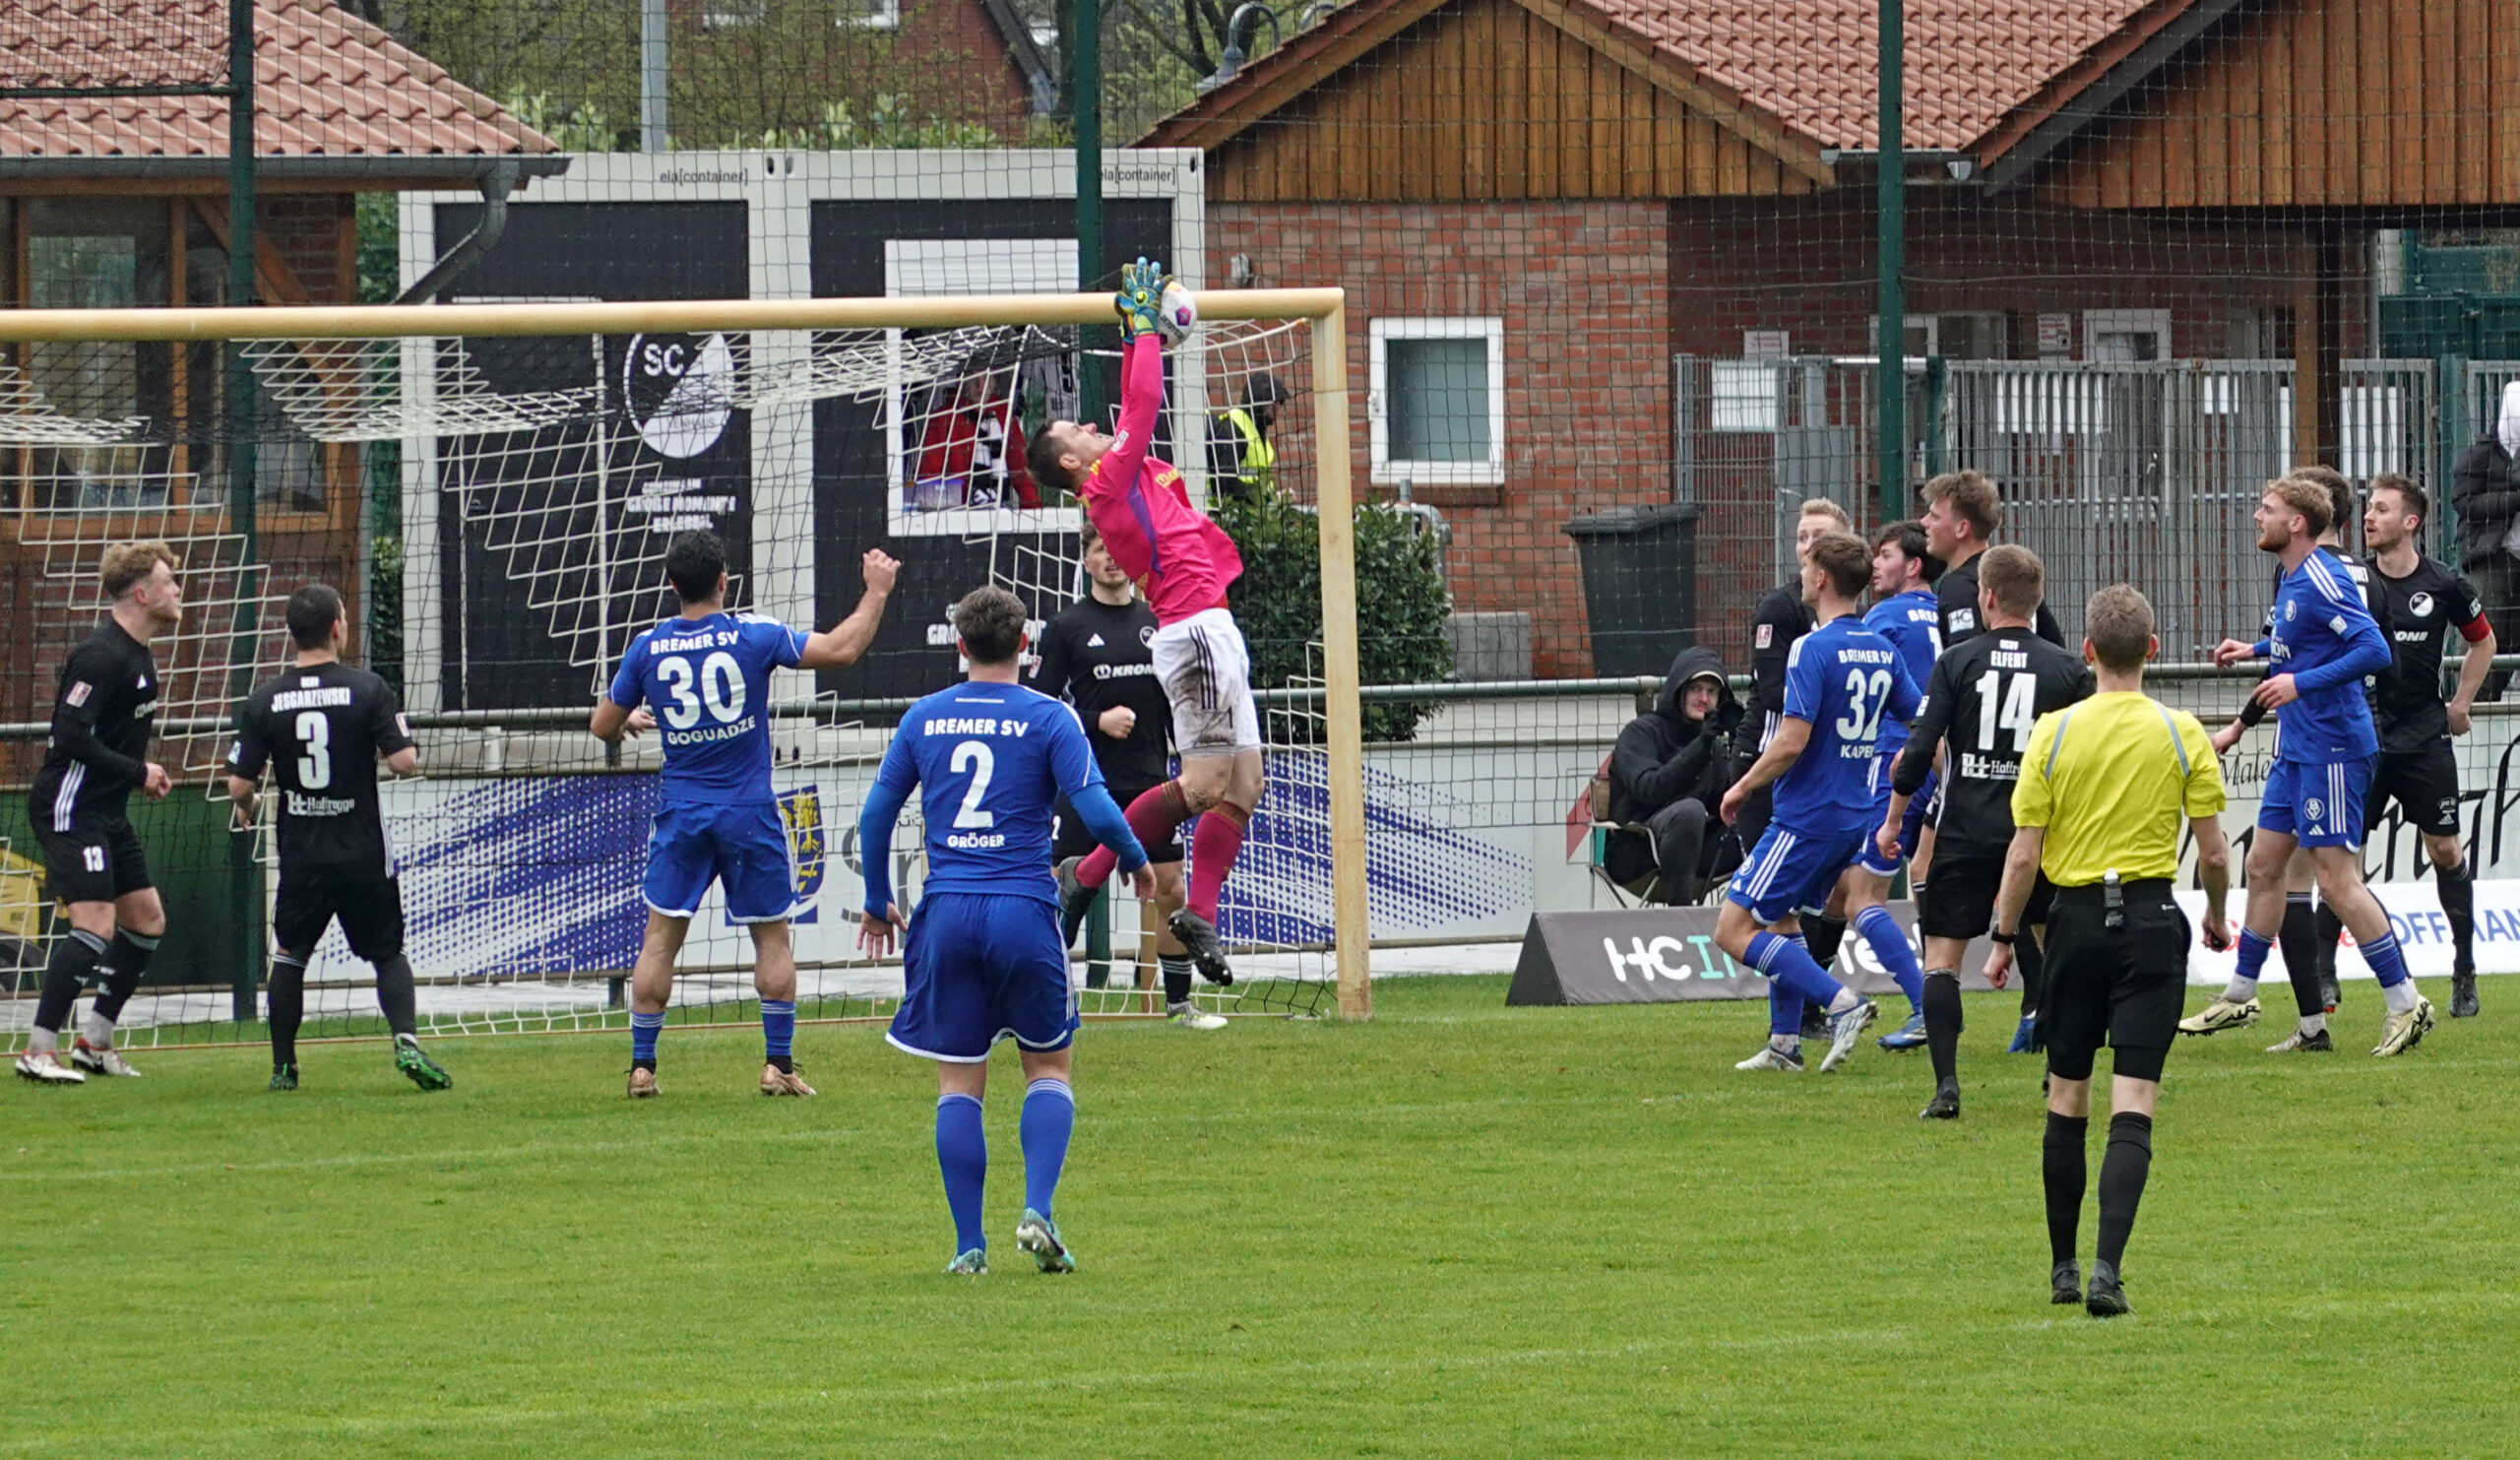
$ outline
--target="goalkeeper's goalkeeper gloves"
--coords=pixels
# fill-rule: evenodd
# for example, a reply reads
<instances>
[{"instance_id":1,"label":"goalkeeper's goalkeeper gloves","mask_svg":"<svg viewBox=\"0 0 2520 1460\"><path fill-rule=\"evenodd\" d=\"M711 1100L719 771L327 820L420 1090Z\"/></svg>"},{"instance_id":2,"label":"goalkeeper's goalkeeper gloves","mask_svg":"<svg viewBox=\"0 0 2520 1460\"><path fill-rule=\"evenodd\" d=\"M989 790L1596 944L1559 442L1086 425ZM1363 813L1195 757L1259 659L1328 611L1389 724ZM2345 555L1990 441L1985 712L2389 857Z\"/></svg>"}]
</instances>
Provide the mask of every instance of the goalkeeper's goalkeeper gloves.
<instances>
[{"instance_id":1,"label":"goalkeeper's goalkeeper gloves","mask_svg":"<svg viewBox=\"0 0 2520 1460\"><path fill-rule=\"evenodd\" d=\"M1120 318L1124 339L1133 340L1139 335L1157 332L1162 295L1166 282L1162 266L1142 257L1122 269L1122 288L1114 295L1114 307Z\"/></svg>"}]
</instances>

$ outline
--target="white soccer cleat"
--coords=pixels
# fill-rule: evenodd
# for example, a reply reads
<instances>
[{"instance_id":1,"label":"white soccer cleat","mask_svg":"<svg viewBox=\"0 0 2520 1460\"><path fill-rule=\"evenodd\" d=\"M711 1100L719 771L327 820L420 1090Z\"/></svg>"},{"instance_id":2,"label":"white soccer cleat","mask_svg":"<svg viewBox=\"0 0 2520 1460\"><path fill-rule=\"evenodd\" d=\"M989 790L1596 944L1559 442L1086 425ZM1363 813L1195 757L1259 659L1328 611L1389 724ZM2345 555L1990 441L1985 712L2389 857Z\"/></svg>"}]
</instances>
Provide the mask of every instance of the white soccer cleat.
<instances>
[{"instance_id":1,"label":"white soccer cleat","mask_svg":"<svg viewBox=\"0 0 2520 1460\"><path fill-rule=\"evenodd\" d=\"M1829 1017L1833 1043L1819 1065L1822 1073L1833 1072L1850 1058L1861 1034L1878 1016L1878 1007L1871 1000L1862 1000L1845 1012Z\"/></svg>"},{"instance_id":2,"label":"white soccer cleat","mask_svg":"<svg viewBox=\"0 0 2520 1460\"><path fill-rule=\"evenodd\" d=\"M92 1045L86 1038L76 1039L69 1061L83 1071L105 1077L138 1077L142 1073L125 1060L111 1045L100 1047Z\"/></svg>"},{"instance_id":3,"label":"white soccer cleat","mask_svg":"<svg viewBox=\"0 0 2520 1460\"><path fill-rule=\"evenodd\" d=\"M2435 1025L2435 1008L2428 999L2419 997L2415 1007L2402 1013L2391 1013L2384 1021L2380 1042L2370 1052L2375 1056L2392 1056L2414 1047Z\"/></svg>"},{"instance_id":4,"label":"white soccer cleat","mask_svg":"<svg viewBox=\"0 0 2520 1460\"><path fill-rule=\"evenodd\" d=\"M2179 1022L2178 1031L2185 1035L2210 1035L2225 1029L2241 1028L2255 1025L2260 1017L2262 1005L2259 999L2252 997L2242 1002L2235 1002L2223 996L2218 996L2198 1013Z\"/></svg>"},{"instance_id":5,"label":"white soccer cleat","mask_svg":"<svg viewBox=\"0 0 2520 1460\"><path fill-rule=\"evenodd\" d=\"M15 1059L15 1070L20 1077L41 1085L69 1086L85 1084L87 1076L61 1059L54 1049L21 1054Z\"/></svg>"},{"instance_id":6,"label":"white soccer cleat","mask_svg":"<svg viewBox=\"0 0 2520 1460\"><path fill-rule=\"evenodd\" d=\"M1787 1051L1770 1045L1762 1047L1753 1056L1735 1063L1734 1068L1740 1071L1761 1071L1772 1070L1797 1073L1804 1072L1805 1064L1798 1050Z\"/></svg>"},{"instance_id":7,"label":"white soccer cleat","mask_svg":"<svg viewBox=\"0 0 2520 1460\"><path fill-rule=\"evenodd\" d=\"M1228 1021L1222 1016L1199 1009L1192 1003L1186 1001L1169 1005L1166 1022L1176 1027L1199 1031L1214 1031L1226 1029Z\"/></svg>"}]
</instances>

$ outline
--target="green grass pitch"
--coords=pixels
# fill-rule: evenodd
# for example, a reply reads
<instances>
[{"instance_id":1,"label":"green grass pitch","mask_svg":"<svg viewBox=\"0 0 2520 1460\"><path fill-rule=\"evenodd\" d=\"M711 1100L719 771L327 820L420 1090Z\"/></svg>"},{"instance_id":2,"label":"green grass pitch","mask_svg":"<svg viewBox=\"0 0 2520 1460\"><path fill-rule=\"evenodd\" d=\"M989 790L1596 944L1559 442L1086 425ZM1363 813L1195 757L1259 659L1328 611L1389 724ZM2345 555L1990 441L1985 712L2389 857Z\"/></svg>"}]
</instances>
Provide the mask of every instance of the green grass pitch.
<instances>
[{"instance_id":1,"label":"green grass pitch","mask_svg":"<svg viewBox=\"0 0 2520 1460\"><path fill-rule=\"evenodd\" d=\"M1508 1011L1495 978L1385 983L1368 1026L1244 1021L1221 1035L1096 1025L1081 1040L1079 1135L1057 1212L1084 1268L1066 1279L1036 1275L1008 1236L1020 1202L1016 1069L1001 1053L990 1107L992 1276L956 1280L931 1148L932 1074L862 1027L804 1029L798 1055L823 1095L798 1103L757 1097L758 1035L667 1031L662 1101L623 1100L621 1036L441 1042L457 1090L423 1096L392 1071L382 1045L311 1047L301 1093L268 1096L258 1050L177 1051L146 1057L141 1081L0 1094L0 1250L14 1293L1 1322L0 1454L154 1456L1417 1455L2490 1455L2520 1444L2520 979L2485 981L2486 1017L2443 1025L2407 1058L2371 1060L2377 994L2351 985L2335 1056L2263 1056L2280 1025L2181 1045L2171 1063L2152 1177L2126 1269L2136 1315L2105 1324L2047 1304L2036 1061L2000 1055L2013 1001L1972 998L1963 1122L1921 1124L1926 1062L1866 1048L1841 1075L1736 1075L1765 1026L1757 1005Z\"/></svg>"}]
</instances>

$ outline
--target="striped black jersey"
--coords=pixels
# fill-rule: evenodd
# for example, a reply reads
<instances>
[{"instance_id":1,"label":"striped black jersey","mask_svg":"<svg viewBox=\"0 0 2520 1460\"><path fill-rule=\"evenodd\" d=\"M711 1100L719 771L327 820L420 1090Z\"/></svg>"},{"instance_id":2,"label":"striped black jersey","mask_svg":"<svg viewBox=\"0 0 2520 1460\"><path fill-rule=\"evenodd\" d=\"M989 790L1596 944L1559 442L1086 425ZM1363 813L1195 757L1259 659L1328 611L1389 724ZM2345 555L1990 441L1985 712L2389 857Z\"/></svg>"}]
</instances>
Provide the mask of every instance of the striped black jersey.
<instances>
[{"instance_id":1,"label":"striped black jersey","mask_svg":"<svg viewBox=\"0 0 2520 1460\"><path fill-rule=\"evenodd\" d=\"M30 814L38 829L65 832L97 819L112 820L125 816L129 793L145 779L147 753L158 698L158 675L153 653L109 615L66 658L60 671L46 753L30 793Z\"/></svg>"}]
</instances>

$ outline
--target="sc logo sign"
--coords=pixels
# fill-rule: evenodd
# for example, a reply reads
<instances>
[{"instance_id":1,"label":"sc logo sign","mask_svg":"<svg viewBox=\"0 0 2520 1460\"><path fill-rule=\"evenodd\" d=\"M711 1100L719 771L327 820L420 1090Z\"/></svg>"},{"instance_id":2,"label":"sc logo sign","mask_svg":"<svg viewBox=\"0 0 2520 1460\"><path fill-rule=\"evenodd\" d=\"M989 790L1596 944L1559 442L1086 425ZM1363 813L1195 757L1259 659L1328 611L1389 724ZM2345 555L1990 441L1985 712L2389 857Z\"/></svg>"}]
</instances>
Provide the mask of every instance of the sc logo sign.
<instances>
[{"instance_id":1,"label":"sc logo sign","mask_svg":"<svg viewBox=\"0 0 2520 1460\"><path fill-rule=\"evenodd\" d=\"M1631 969L1643 982L1661 980L1681 981L1691 978L1719 980L1728 977L1708 958L1713 936L1699 933L1684 940L1668 935L1658 935L1649 940L1630 936L1627 951L1621 952L1616 939L1605 936L1602 943L1613 978L1622 984L1628 982ZM1696 964L1689 963L1690 945L1696 945Z\"/></svg>"}]
</instances>

